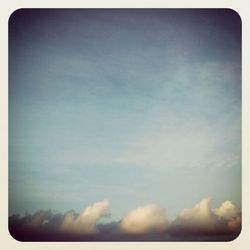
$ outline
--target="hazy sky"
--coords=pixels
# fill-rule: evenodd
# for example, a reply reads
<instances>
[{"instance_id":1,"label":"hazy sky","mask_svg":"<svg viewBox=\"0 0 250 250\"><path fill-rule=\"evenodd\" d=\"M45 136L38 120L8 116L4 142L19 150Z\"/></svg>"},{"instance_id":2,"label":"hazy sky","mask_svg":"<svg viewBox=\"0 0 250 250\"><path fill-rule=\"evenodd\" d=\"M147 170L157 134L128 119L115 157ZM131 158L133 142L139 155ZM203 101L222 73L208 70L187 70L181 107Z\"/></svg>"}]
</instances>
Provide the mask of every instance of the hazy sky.
<instances>
[{"instance_id":1,"label":"hazy sky","mask_svg":"<svg viewBox=\"0 0 250 250\"><path fill-rule=\"evenodd\" d=\"M241 207L241 23L236 13L229 10L128 10L20 10L14 13L10 19L9 76L9 204L10 213L34 212L39 209L56 209L63 212L72 208L77 211L96 201L107 199L111 205L113 218L119 218L135 207L151 203L166 207L169 217L174 216L184 207L191 207L204 197L211 196L215 206L228 199Z\"/></svg>"}]
</instances>

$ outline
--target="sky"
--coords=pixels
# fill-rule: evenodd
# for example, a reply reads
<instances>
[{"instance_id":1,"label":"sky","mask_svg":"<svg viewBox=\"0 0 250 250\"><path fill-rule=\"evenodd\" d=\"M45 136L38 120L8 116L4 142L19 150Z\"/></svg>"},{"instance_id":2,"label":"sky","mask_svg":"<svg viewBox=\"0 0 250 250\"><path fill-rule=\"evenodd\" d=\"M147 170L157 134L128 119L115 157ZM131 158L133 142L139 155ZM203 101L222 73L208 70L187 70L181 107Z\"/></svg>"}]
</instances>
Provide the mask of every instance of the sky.
<instances>
[{"instance_id":1,"label":"sky","mask_svg":"<svg viewBox=\"0 0 250 250\"><path fill-rule=\"evenodd\" d=\"M136 208L153 204L167 209L168 217L174 219L185 208L190 208L206 197L212 197L214 210L227 200L241 209L241 22L237 13L229 9L81 9L43 10L21 9L13 13L9 21L9 215L31 213L41 210L51 209L64 213L71 209L79 213L91 204L105 200L110 204L111 212L108 220L118 220Z\"/></svg>"}]
</instances>

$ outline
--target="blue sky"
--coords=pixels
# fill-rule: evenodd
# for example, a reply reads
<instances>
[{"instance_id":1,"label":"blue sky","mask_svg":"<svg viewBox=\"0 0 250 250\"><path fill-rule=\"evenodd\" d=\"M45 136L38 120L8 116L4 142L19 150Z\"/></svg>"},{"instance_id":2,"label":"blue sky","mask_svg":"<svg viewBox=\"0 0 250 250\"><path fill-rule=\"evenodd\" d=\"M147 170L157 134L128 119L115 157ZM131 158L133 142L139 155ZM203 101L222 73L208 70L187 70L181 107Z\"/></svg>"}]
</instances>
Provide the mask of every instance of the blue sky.
<instances>
[{"instance_id":1,"label":"blue sky","mask_svg":"<svg viewBox=\"0 0 250 250\"><path fill-rule=\"evenodd\" d=\"M112 208L112 216L117 219L133 208L152 202L167 207L169 216L175 216L182 208L191 206L204 197L212 196L216 205L228 199L241 207L241 24L238 15L230 10L128 10L19 10L10 17L9 83L9 214L29 212L48 208L64 211L72 208L80 212L87 204L108 198Z\"/></svg>"}]
</instances>

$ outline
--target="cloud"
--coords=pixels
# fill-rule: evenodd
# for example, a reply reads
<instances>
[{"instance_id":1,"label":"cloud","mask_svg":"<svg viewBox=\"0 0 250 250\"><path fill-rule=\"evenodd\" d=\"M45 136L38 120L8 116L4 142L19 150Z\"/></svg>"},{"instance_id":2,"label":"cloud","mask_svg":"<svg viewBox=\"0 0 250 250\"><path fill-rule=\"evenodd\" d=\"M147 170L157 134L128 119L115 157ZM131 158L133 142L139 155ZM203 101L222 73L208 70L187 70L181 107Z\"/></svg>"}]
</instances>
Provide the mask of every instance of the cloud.
<instances>
[{"instance_id":1,"label":"cloud","mask_svg":"<svg viewBox=\"0 0 250 250\"><path fill-rule=\"evenodd\" d=\"M240 230L241 226L241 215L240 211L232 202L227 200L228 201L223 202L219 208L213 210L213 213L218 217L216 218L220 221L224 221L225 224L226 222L227 229L230 231L236 231Z\"/></svg>"},{"instance_id":2,"label":"cloud","mask_svg":"<svg viewBox=\"0 0 250 250\"><path fill-rule=\"evenodd\" d=\"M198 203L192 208L184 209L171 224L171 228L170 231L174 234L199 235L211 235L222 234L239 233L241 228L241 215L240 211L231 201L227 201L223 202L219 208L213 209L210 208L211 198L205 198Z\"/></svg>"},{"instance_id":3,"label":"cloud","mask_svg":"<svg viewBox=\"0 0 250 250\"><path fill-rule=\"evenodd\" d=\"M11 215L9 218L9 230L11 234L15 239L23 241L227 241L232 240L239 235L241 227L241 211L232 202L228 200L224 202L217 208L211 209L211 198L204 198L191 208L184 208L172 222L168 220L166 214L166 209L153 204L148 205L134 209L119 221L112 221L106 222L100 220L108 215L109 203L107 200L101 201L87 207L82 213L78 214L72 210L64 214L49 210L45 211L41 210L33 214L27 214L23 216L17 215Z\"/></svg>"},{"instance_id":4,"label":"cloud","mask_svg":"<svg viewBox=\"0 0 250 250\"><path fill-rule=\"evenodd\" d=\"M143 207L140 207L132 211L126 216L123 218L120 224L120 228L122 232L133 234L141 234L151 232L160 232L166 230L168 223L165 209L159 207L154 204L153 204L148 205Z\"/></svg>"},{"instance_id":5,"label":"cloud","mask_svg":"<svg viewBox=\"0 0 250 250\"><path fill-rule=\"evenodd\" d=\"M107 215L107 211L109 206L109 202L106 200L103 201L95 203L91 206L87 207L80 215L76 216L74 214L72 211L68 212L64 217L61 227L60 227L62 231L79 234L93 234L97 232L97 228L96 225L99 220L103 217Z\"/></svg>"},{"instance_id":6,"label":"cloud","mask_svg":"<svg viewBox=\"0 0 250 250\"><path fill-rule=\"evenodd\" d=\"M187 232L192 231L200 232L213 230L214 226L212 217L213 217L212 211L211 211L209 206L211 201L211 198L206 198L197 203L193 208L185 209L181 212L172 224L172 227L179 230Z\"/></svg>"},{"instance_id":7,"label":"cloud","mask_svg":"<svg viewBox=\"0 0 250 250\"><path fill-rule=\"evenodd\" d=\"M228 201L223 202L219 208L213 210L214 213L218 216L224 218L228 218L226 219L234 217L238 215L240 211L239 210L232 202L227 200Z\"/></svg>"},{"instance_id":8,"label":"cloud","mask_svg":"<svg viewBox=\"0 0 250 250\"><path fill-rule=\"evenodd\" d=\"M25 219L28 219L26 223L25 224L26 227L34 228L42 225L48 222L50 219L52 215L52 211L50 210L45 211L41 210L33 214L34 215L29 216L29 220L28 218Z\"/></svg>"}]
</instances>

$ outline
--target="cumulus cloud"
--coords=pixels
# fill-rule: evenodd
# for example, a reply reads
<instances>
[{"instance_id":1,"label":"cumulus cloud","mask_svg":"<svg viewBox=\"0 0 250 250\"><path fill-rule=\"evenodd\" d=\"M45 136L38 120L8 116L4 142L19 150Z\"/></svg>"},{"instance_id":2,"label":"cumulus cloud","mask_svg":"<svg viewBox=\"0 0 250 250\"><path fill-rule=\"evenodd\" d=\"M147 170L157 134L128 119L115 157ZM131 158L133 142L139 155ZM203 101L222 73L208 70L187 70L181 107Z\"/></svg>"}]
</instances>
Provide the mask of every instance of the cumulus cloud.
<instances>
[{"instance_id":1,"label":"cumulus cloud","mask_svg":"<svg viewBox=\"0 0 250 250\"><path fill-rule=\"evenodd\" d=\"M214 229L213 218L212 220L213 215L211 210L209 206L211 201L211 198L206 198L202 200L192 208L186 209L183 210L172 224L172 227L179 230L186 231L198 231L196 232L210 231Z\"/></svg>"},{"instance_id":2,"label":"cumulus cloud","mask_svg":"<svg viewBox=\"0 0 250 250\"><path fill-rule=\"evenodd\" d=\"M148 205L143 207L140 207L132 211L126 216L123 218L120 224L120 228L122 232L133 234L141 234L151 232L160 232L166 230L168 223L165 209L159 207L154 204L153 204Z\"/></svg>"},{"instance_id":3,"label":"cumulus cloud","mask_svg":"<svg viewBox=\"0 0 250 250\"><path fill-rule=\"evenodd\" d=\"M240 211L239 210L231 201L226 201L224 202L223 202L219 208L213 210L214 213L218 216L224 218L230 218L234 217L238 215Z\"/></svg>"},{"instance_id":4,"label":"cumulus cloud","mask_svg":"<svg viewBox=\"0 0 250 250\"><path fill-rule=\"evenodd\" d=\"M99 220L103 217L107 215L108 207L109 207L109 203L107 200L103 200L105 201L98 202L86 208L80 215L77 216L76 217L72 211L68 212L64 217L61 227L60 226L61 230L72 233L81 234L93 234L97 232L97 227L96 225Z\"/></svg>"},{"instance_id":5,"label":"cumulus cloud","mask_svg":"<svg viewBox=\"0 0 250 250\"><path fill-rule=\"evenodd\" d=\"M239 233L241 225L241 215L240 211L232 202L228 201L223 202L219 208L213 209L210 208L211 198L206 198L197 203L193 208L185 209L183 210L171 224L171 232L179 234L194 235L200 234L207 235L226 234L235 233Z\"/></svg>"},{"instance_id":6,"label":"cumulus cloud","mask_svg":"<svg viewBox=\"0 0 250 250\"><path fill-rule=\"evenodd\" d=\"M173 221L168 220L166 214L166 209L153 204L137 208L131 211L119 221L104 222L100 220L108 215L109 206L109 202L106 200L95 203L85 209L82 213L78 214L72 210L64 214L49 210L45 211L41 210L33 214L27 214L23 216L17 215L11 215L9 218L9 229L11 234L15 239L23 241L181 241L185 240L198 241L225 241L232 240L239 235L241 227L241 211L230 201L224 201L218 208L210 209L212 198L205 198L191 208L183 209Z\"/></svg>"},{"instance_id":7,"label":"cumulus cloud","mask_svg":"<svg viewBox=\"0 0 250 250\"><path fill-rule=\"evenodd\" d=\"M240 230L241 224L241 214L239 209L230 201L224 201L219 208L213 210L213 212L217 217L218 221L224 221L225 224L226 222L227 228L228 230L232 231L236 231Z\"/></svg>"}]
</instances>

